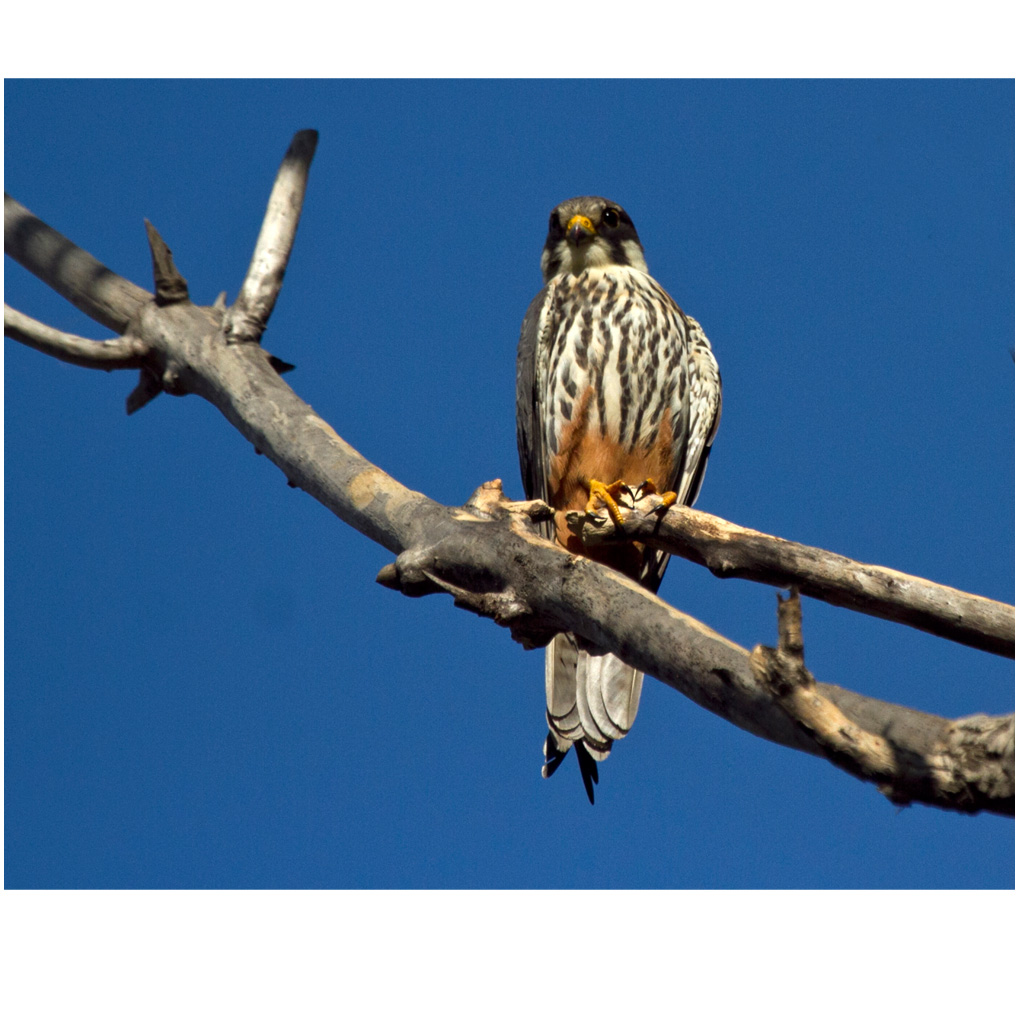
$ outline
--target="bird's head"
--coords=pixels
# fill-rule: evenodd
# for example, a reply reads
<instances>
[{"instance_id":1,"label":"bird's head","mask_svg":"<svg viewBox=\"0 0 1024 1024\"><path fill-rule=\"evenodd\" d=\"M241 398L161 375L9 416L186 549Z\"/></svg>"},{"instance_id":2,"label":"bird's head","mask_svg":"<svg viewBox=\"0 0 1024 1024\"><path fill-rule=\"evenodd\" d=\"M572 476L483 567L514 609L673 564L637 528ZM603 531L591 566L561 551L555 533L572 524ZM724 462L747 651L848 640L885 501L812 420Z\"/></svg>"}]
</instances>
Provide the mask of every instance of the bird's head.
<instances>
[{"instance_id":1,"label":"bird's head","mask_svg":"<svg viewBox=\"0 0 1024 1024\"><path fill-rule=\"evenodd\" d=\"M578 274L586 269L612 265L625 265L647 273L642 247L631 219L621 206L609 200L594 196L582 196L563 201L551 212L548 235L541 259L541 269L545 282L560 273Z\"/></svg>"}]
</instances>

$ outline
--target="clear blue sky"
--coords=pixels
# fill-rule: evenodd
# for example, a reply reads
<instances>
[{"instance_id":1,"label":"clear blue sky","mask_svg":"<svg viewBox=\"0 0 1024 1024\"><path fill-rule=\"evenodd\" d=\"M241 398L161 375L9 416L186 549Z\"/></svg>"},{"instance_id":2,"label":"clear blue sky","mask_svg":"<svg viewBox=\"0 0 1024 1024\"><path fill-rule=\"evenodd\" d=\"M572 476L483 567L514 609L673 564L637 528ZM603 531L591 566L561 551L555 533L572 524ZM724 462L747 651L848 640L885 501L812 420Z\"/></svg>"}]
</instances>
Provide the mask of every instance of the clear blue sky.
<instances>
[{"instance_id":1,"label":"clear blue sky","mask_svg":"<svg viewBox=\"0 0 1024 1024\"><path fill-rule=\"evenodd\" d=\"M699 507L745 525L1013 602L1014 95L1012 82L7 83L5 87L6 190L119 273L151 287L143 216L160 228L199 303L240 285L277 166L295 129L321 131L297 245L265 346L299 367L287 381L351 443L403 483L455 505L493 476L520 496L514 425L514 365L520 318L540 285L539 258L550 207L572 194L601 193L623 204L637 225L653 274L708 333L723 371L725 411ZM978 888L1013 886L1014 822L916 807L898 812L882 796L819 760L749 737L651 679L634 729L602 767L596 807L589 806L574 767L542 781L543 657L439 597L411 601L373 583L390 556L294 489L201 399L162 397L129 420L122 409L135 377L69 367L5 341L5 880L7 887L377 887ZM1013 708L1013 664L901 627L805 601L807 663L820 679L948 717ZM673 560L662 596L746 647L775 639L775 592ZM104 332L6 260L6 302L56 326L98 338Z\"/></svg>"}]
</instances>

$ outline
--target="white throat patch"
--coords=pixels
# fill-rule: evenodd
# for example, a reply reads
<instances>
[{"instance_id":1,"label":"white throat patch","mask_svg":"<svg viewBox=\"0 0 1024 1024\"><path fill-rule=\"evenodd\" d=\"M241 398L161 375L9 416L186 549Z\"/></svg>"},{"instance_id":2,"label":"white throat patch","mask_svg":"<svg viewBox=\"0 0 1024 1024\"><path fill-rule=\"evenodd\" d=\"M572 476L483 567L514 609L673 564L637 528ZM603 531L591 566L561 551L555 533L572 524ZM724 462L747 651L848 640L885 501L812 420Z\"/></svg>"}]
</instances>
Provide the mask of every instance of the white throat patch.
<instances>
[{"instance_id":1,"label":"white throat patch","mask_svg":"<svg viewBox=\"0 0 1024 1024\"><path fill-rule=\"evenodd\" d=\"M542 273L548 278L556 274L569 273L578 275L589 269L598 269L602 267L615 265L611 246L607 240L599 236L580 246L571 245L567 240L560 240L554 250L550 267L547 263L547 252L542 255L541 265ZM645 273L649 271L640 246L632 240L628 240L621 244L628 266Z\"/></svg>"}]
</instances>

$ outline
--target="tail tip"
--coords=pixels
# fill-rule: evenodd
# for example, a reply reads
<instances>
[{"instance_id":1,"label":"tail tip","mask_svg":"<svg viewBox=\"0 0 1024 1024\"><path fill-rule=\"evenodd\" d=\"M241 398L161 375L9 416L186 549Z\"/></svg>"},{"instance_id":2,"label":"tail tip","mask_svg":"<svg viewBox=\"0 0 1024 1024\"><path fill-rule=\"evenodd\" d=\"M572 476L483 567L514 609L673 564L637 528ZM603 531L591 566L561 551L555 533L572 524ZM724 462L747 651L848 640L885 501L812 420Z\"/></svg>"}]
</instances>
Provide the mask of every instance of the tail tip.
<instances>
[{"instance_id":1,"label":"tail tip","mask_svg":"<svg viewBox=\"0 0 1024 1024\"><path fill-rule=\"evenodd\" d=\"M545 739L543 747L544 761L542 768L542 777L549 778L553 775L560 765L568 752L568 748L564 750L559 749L556 738L553 733L549 731Z\"/></svg>"},{"instance_id":2,"label":"tail tip","mask_svg":"<svg viewBox=\"0 0 1024 1024\"><path fill-rule=\"evenodd\" d=\"M589 802L595 805L594 786L599 782L597 761L581 740L574 741L571 748L559 749L556 737L550 730L545 739L543 749L545 760L541 770L542 777L546 779L553 775L567 755L570 749L575 749L581 775Z\"/></svg>"},{"instance_id":3,"label":"tail tip","mask_svg":"<svg viewBox=\"0 0 1024 1024\"><path fill-rule=\"evenodd\" d=\"M586 747L582 740L574 743L581 775L590 804L595 805L594 786L599 782L597 762Z\"/></svg>"}]
</instances>

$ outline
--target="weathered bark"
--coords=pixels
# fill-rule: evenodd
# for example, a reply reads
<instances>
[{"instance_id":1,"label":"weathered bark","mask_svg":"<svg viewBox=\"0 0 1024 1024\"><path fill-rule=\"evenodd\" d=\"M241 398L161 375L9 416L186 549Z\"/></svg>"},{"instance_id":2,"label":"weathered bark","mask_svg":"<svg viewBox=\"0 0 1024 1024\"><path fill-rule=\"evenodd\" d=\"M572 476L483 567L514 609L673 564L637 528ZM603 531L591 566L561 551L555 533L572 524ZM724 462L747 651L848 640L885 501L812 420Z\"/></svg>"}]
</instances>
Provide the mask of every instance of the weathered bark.
<instances>
[{"instance_id":1,"label":"weathered bark","mask_svg":"<svg viewBox=\"0 0 1024 1024\"><path fill-rule=\"evenodd\" d=\"M142 373L134 409L161 392L198 395L210 402L297 487L304 489L347 523L399 556L380 573L379 581L412 596L441 592L452 593L458 605L494 619L527 647L543 645L558 631L572 631L599 650L612 652L738 726L764 738L821 756L822 745L753 671L750 653L612 570L546 542L535 533L531 521L546 512L538 503L509 503L501 493L499 480L482 486L464 508L449 508L403 486L354 450L280 379L278 362L255 343L230 344L228 340L256 342L274 304L297 223L315 135L300 133L288 154L247 280L254 282L242 306L195 307L175 281L177 272L154 231L151 235L160 299L124 280L5 196L5 246L9 254L99 322L120 332L127 352L137 353ZM823 684L815 687L861 730L886 738L901 765L926 766L886 784L888 795L898 802L918 801L956 810L1012 813L1012 724L999 761L1004 770L1000 784L977 783L969 768L992 744L962 742L964 735L979 736L980 716L957 723ZM16 314L8 333L39 348L44 333ZM109 366L98 354L90 361L89 343L75 338L73 347L82 365ZM955 762L964 782L951 788L949 780L958 772L932 770L939 756ZM60 356L61 338L46 335L51 354ZM261 257L264 239L278 240L265 249L277 255ZM951 727L962 740L950 742Z\"/></svg>"},{"instance_id":2,"label":"weathered bark","mask_svg":"<svg viewBox=\"0 0 1024 1024\"><path fill-rule=\"evenodd\" d=\"M607 513L569 513L569 526L587 544L640 541L707 567L715 575L724 578L738 577L783 588L797 586L803 594L836 605L902 623L969 646L1011 658L1015 655L1015 609L1011 606L884 567L862 563L846 557L739 526L705 512L677 504L665 509L657 496L641 497L633 508L621 507L622 522L619 526Z\"/></svg>"},{"instance_id":3,"label":"weathered bark","mask_svg":"<svg viewBox=\"0 0 1024 1024\"><path fill-rule=\"evenodd\" d=\"M951 802L973 810L981 792L1011 815L1014 808L1014 716L976 716L944 724L944 730L926 757L908 756L908 751L883 731L867 731L847 716L826 687L819 686L805 666L799 595L794 591L788 599L779 599L779 648L756 647L750 656L755 675L774 694L778 704L817 745L827 759L854 776L873 783L895 803L912 803L919 788L937 786L947 793Z\"/></svg>"}]
</instances>

